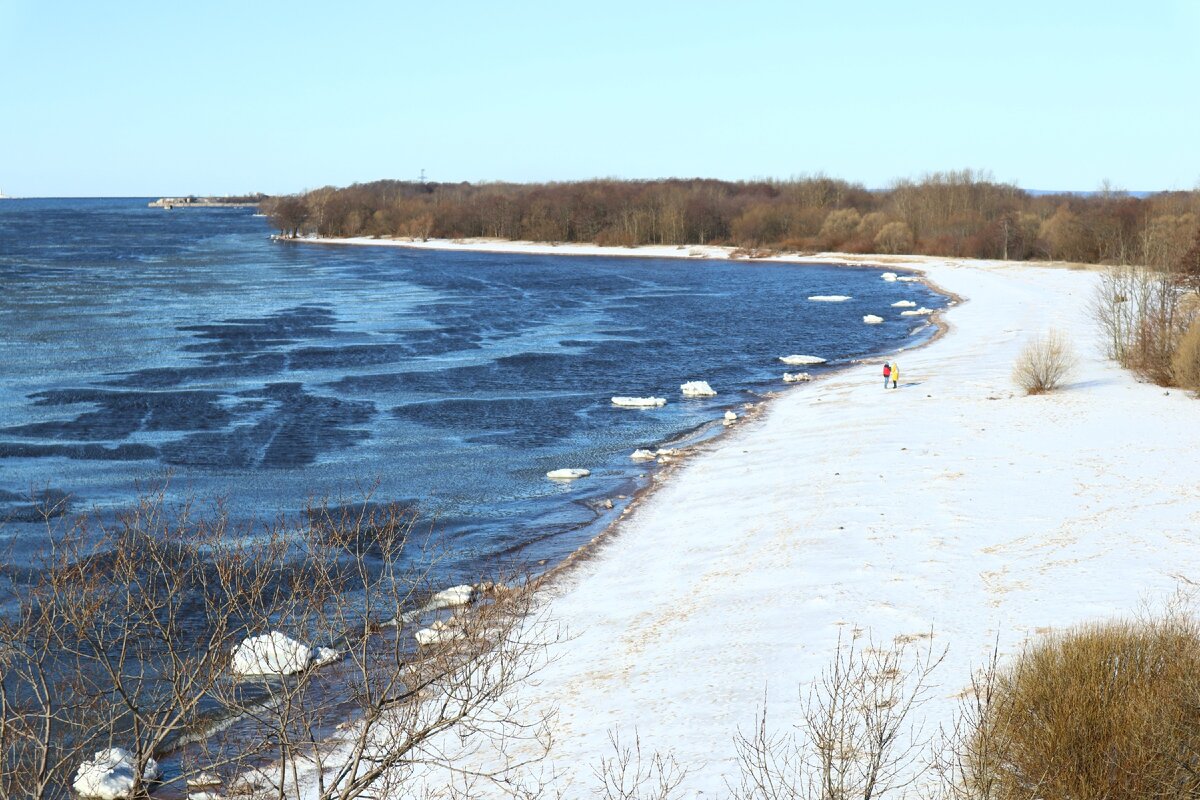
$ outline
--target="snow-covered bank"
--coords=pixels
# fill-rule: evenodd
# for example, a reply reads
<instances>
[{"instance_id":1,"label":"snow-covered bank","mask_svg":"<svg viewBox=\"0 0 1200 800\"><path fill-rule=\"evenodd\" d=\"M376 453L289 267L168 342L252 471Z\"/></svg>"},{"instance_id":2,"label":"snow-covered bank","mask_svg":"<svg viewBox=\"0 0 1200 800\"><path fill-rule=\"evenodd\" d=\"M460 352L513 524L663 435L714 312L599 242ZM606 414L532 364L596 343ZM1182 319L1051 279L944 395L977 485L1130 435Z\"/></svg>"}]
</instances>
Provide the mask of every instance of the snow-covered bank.
<instances>
[{"instance_id":1,"label":"snow-covered bank","mask_svg":"<svg viewBox=\"0 0 1200 800\"><path fill-rule=\"evenodd\" d=\"M567 797L590 797L595 764L610 753L608 732L616 728L628 742L636 729L644 750L671 750L688 769L688 796L724 797L724 776L733 775L733 735L750 726L765 696L773 722L786 731L801 718L801 687L820 673L839 636L869 630L877 643L932 634L949 655L934 677L941 683L924 712L932 726L950 719L956 696L997 639L1004 654L1045 628L1135 612L1142 600L1160 600L1183 577L1200 580L1200 555L1192 533L1200 522L1200 401L1140 383L1104 360L1087 308L1096 279L1093 273L998 263L889 258L888 269L919 268L936 284L967 299L944 314L953 331L924 348L899 355L903 381L896 392L880 389L878 363L856 366L788 392L759 420L740 424L710 451L685 463L631 514L593 559L582 561L546 596L550 614L571 632L529 694L542 707L558 707L552 763ZM1036 398L1019 395L1008 377L1017 353L1030 338L1052 327L1068 332L1081 356L1080 370L1065 391ZM837 261L837 256L787 260Z\"/></svg>"}]
</instances>

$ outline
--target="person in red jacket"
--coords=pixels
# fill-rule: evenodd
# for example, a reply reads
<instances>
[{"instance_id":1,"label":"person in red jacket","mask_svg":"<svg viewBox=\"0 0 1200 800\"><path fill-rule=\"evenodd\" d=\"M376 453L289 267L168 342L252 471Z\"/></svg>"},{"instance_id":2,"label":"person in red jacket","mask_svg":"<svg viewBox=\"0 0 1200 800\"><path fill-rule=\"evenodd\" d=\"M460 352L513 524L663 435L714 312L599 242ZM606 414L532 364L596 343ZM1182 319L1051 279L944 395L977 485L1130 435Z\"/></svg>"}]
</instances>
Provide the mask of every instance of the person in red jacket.
<instances>
[{"instance_id":1,"label":"person in red jacket","mask_svg":"<svg viewBox=\"0 0 1200 800\"><path fill-rule=\"evenodd\" d=\"M890 364L885 362L883 368L884 386L885 390L889 387L889 383L891 378L891 372L892 372Z\"/></svg>"}]
</instances>

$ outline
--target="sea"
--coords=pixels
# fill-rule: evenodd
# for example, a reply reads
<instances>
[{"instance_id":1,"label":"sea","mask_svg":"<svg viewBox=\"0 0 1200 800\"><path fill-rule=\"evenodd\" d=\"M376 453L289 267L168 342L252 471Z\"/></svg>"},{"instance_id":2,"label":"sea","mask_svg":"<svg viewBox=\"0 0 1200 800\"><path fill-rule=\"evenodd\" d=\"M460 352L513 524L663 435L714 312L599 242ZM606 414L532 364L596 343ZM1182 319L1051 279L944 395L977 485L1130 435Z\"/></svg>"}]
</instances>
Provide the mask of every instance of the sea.
<instances>
[{"instance_id":1,"label":"sea","mask_svg":"<svg viewBox=\"0 0 1200 800\"><path fill-rule=\"evenodd\" d=\"M933 334L927 318L900 316L899 300L938 309L946 299L920 283L881 281L882 269L759 261L506 254L271 241L269 222L249 209L162 209L146 207L150 198L0 200L0 549L9 565L36 558L54 527L82 516L114 518L146 495L161 492L169 506L222 510L247 532L273 524L301 524L310 504L403 503L444 536L450 555L439 563L439 580L450 585L505 567L551 568L614 520L656 466L630 460L633 449L684 445L722 435L722 414L780 391L815 391L815 383L792 388L781 380L785 370L822 374L862 358L881 358ZM667 405L646 410L614 407L613 395L665 397ZM719 393L710 399L684 399L680 384L705 379ZM804 353L828 359L818 367L787 368L778 358ZM585 468L591 476L567 483L546 479L547 470ZM846 302L812 302L812 295L849 295ZM866 313L884 317L882 325L863 324Z\"/></svg>"}]
</instances>

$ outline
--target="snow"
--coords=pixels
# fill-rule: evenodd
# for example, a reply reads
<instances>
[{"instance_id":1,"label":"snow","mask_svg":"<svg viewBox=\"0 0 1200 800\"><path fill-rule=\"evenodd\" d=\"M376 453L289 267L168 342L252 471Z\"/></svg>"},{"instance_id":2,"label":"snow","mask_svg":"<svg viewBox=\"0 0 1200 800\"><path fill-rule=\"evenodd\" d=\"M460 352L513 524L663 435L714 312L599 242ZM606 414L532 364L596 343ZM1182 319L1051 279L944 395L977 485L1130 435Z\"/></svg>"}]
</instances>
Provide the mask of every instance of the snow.
<instances>
[{"instance_id":1,"label":"snow","mask_svg":"<svg viewBox=\"0 0 1200 800\"><path fill-rule=\"evenodd\" d=\"M656 457L656 453L647 449L637 449L631 454L630 458L635 461L647 461L652 460Z\"/></svg>"},{"instance_id":2,"label":"snow","mask_svg":"<svg viewBox=\"0 0 1200 800\"><path fill-rule=\"evenodd\" d=\"M433 610L470 604L477 594L475 586L468 584L461 584L444 589L434 594L425 606L425 610ZM560 472L582 472L589 475L587 470L560 470ZM552 476L548 472L548 477Z\"/></svg>"},{"instance_id":3,"label":"snow","mask_svg":"<svg viewBox=\"0 0 1200 800\"><path fill-rule=\"evenodd\" d=\"M813 365L826 363L826 359L809 355L789 355L778 358L783 363L789 365Z\"/></svg>"},{"instance_id":4,"label":"snow","mask_svg":"<svg viewBox=\"0 0 1200 800\"><path fill-rule=\"evenodd\" d=\"M788 383L803 382L812 381L811 374L802 372L798 373L787 373L785 372L783 376L783 380Z\"/></svg>"},{"instance_id":5,"label":"snow","mask_svg":"<svg viewBox=\"0 0 1200 800\"><path fill-rule=\"evenodd\" d=\"M684 397L699 398L716 396L717 392L713 390L707 381L690 381L681 385L680 389Z\"/></svg>"},{"instance_id":6,"label":"snow","mask_svg":"<svg viewBox=\"0 0 1200 800\"><path fill-rule=\"evenodd\" d=\"M884 321L882 317L871 314L863 316L863 322L867 324L880 324Z\"/></svg>"},{"instance_id":7,"label":"snow","mask_svg":"<svg viewBox=\"0 0 1200 800\"><path fill-rule=\"evenodd\" d=\"M934 314L933 310L925 307L909 310L901 312L901 316L924 316Z\"/></svg>"},{"instance_id":8,"label":"snow","mask_svg":"<svg viewBox=\"0 0 1200 800\"><path fill-rule=\"evenodd\" d=\"M93 759L83 762L77 770L72 785L75 791L83 797L110 800L129 797L134 785L136 770L135 755L122 748L116 747L96 752ZM159 777L159 767L153 759L148 759L142 775L143 781L153 781Z\"/></svg>"},{"instance_id":9,"label":"snow","mask_svg":"<svg viewBox=\"0 0 1200 800\"><path fill-rule=\"evenodd\" d=\"M621 407L642 408L663 406L667 402L665 398L653 397L641 397L615 396L611 398L612 404Z\"/></svg>"},{"instance_id":10,"label":"snow","mask_svg":"<svg viewBox=\"0 0 1200 800\"><path fill-rule=\"evenodd\" d=\"M852 296L840 295L817 295L813 296L809 296L807 300L819 302L844 302L852 299Z\"/></svg>"},{"instance_id":11,"label":"snow","mask_svg":"<svg viewBox=\"0 0 1200 800\"><path fill-rule=\"evenodd\" d=\"M231 669L234 674L246 676L275 675L288 675L303 671L309 666L313 658L313 651L307 646L277 631L273 631L267 634L249 637L239 644L233 651Z\"/></svg>"},{"instance_id":12,"label":"snow","mask_svg":"<svg viewBox=\"0 0 1200 800\"><path fill-rule=\"evenodd\" d=\"M589 476L590 470L579 468L564 468L550 471L546 473L546 477L553 480L572 480Z\"/></svg>"},{"instance_id":13,"label":"snow","mask_svg":"<svg viewBox=\"0 0 1200 800\"><path fill-rule=\"evenodd\" d=\"M903 300L892 303L891 306L897 308L911 308L917 305L914 301L908 300Z\"/></svg>"}]
</instances>

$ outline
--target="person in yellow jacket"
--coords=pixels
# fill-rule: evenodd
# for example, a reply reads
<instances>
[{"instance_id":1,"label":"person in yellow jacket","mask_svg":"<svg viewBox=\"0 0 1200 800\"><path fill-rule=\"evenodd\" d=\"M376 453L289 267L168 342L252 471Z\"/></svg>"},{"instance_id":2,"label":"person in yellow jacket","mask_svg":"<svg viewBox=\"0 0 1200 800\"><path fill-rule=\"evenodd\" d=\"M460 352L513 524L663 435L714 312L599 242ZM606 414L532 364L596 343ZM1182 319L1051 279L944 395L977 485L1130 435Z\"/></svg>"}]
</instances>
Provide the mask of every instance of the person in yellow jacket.
<instances>
[{"instance_id":1,"label":"person in yellow jacket","mask_svg":"<svg viewBox=\"0 0 1200 800\"><path fill-rule=\"evenodd\" d=\"M896 362L892 362L890 375L892 382L892 388L895 389L898 385L898 378L900 373L898 365Z\"/></svg>"}]
</instances>

